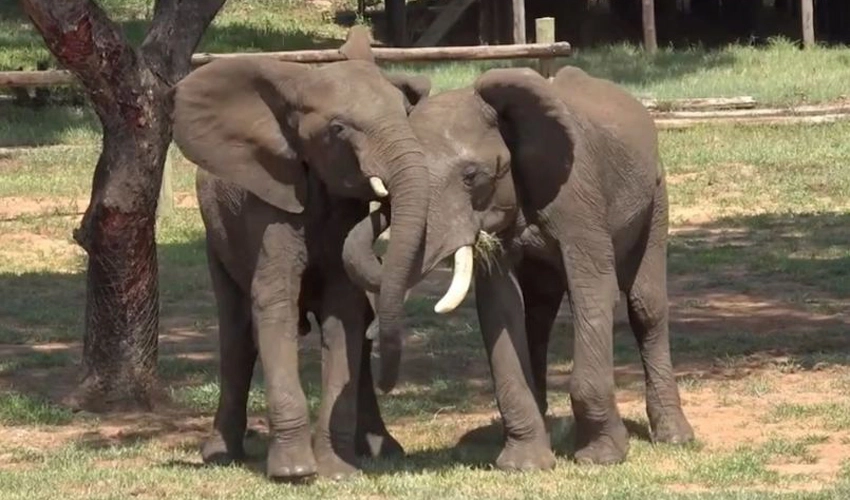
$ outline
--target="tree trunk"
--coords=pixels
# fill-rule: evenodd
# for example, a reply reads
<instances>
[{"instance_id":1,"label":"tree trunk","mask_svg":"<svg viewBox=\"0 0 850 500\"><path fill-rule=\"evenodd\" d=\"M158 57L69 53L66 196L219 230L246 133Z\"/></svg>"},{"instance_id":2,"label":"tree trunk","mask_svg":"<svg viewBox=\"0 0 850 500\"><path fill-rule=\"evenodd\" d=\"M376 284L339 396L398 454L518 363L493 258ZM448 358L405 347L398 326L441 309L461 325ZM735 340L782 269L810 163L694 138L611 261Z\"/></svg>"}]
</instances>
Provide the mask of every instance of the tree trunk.
<instances>
[{"instance_id":1,"label":"tree trunk","mask_svg":"<svg viewBox=\"0 0 850 500\"><path fill-rule=\"evenodd\" d=\"M83 357L83 379L78 390L65 401L73 406L94 411L119 408L151 408L155 391L158 326L158 283L155 238L156 207L164 163L171 138L171 86L190 71L190 58L202 34L225 0L158 0L150 30L138 51L131 47L120 30L97 4L89 0L23 0L24 9L56 58L82 82L103 127L103 147L95 169L90 203L73 237L88 253L86 318Z\"/></svg>"}]
</instances>

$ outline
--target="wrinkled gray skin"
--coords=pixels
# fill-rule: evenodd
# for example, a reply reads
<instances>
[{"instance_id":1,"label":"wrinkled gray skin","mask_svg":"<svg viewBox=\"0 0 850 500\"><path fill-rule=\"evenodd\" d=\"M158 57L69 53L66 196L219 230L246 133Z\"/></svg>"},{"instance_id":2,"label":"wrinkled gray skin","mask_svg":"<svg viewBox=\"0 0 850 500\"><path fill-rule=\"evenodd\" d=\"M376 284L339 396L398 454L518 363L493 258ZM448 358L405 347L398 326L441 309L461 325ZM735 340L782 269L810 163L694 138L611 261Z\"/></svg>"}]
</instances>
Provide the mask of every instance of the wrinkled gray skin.
<instances>
[{"instance_id":1,"label":"wrinkled gray skin","mask_svg":"<svg viewBox=\"0 0 850 500\"><path fill-rule=\"evenodd\" d=\"M174 139L187 158L198 165L197 191L206 233L209 267L219 313L221 394L214 424L215 434L201 450L206 462L227 462L242 458L248 392L257 353L261 360L265 379L270 430L267 475L276 479L297 480L315 474L339 478L356 471L356 455L403 454L402 448L386 431L377 405L369 363L370 344L364 333L374 315L363 290L353 285L342 267L341 254L345 234L368 213L368 202L376 197L366 179L377 175L389 189L393 220L406 221L398 240L389 245L377 313L390 349L399 327L405 288L413 269L414 250L421 246L427 202L427 177L422 150L409 125L406 114L430 88L430 83L400 75L384 75L374 64L363 61L341 61L315 69L265 58L218 60L195 71L178 84L175 92ZM298 336L309 331L308 310L317 316L322 336L322 399L312 447L308 411L298 372Z\"/></svg>"},{"instance_id":2,"label":"wrinkled gray skin","mask_svg":"<svg viewBox=\"0 0 850 500\"><path fill-rule=\"evenodd\" d=\"M422 275L461 246L474 244L481 230L499 236L504 250L488 268L476 263L475 284L478 314L506 432L506 445L496 463L500 468L529 470L553 468L554 458L544 426L546 409L546 360L550 331L565 292L573 312L575 355L570 391L577 429L574 458L581 463L611 464L625 460L629 436L615 404L613 366L613 312L620 290L627 294L629 321L638 344L646 378L648 417L655 442L681 443L693 440L693 431L683 413L671 363L669 345L666 259L668 204L664 172L658 157L656 126L642 105L619 87L569 67L560 71L551 83L527 69L502 69L486 71L471 88L434 95L418 105L409 118L428 155L431 189ZM381 267L368 250L370 242L388 223L381 214L375 214L352 230L345 246L345 265L354 279L369 289L376 289Z\"/></svg>"}]
</instances>

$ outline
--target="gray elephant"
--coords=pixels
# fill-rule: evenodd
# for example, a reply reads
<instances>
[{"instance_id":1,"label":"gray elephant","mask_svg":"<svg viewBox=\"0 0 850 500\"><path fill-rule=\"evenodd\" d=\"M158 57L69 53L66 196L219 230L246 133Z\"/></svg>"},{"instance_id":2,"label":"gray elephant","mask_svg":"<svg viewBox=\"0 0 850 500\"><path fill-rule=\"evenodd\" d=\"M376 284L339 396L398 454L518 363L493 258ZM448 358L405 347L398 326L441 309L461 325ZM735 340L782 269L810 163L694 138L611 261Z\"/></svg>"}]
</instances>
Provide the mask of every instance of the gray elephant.
<instances>
[{"instance_id":1,"label":"gray elephant","mask_svg":"<svg viewBox=\"0 0 850 500\"><path fill-rule=\"evenodd\" d=\"M428 156L431 188L421 277L443 259L454 254L454 277L447 293L436 306L436 312L446 313L462 302L474 276L478 315L488 354L498 402L506 430L506 443L496 465L505 469L546 469L555 465L543 418L546 412L546 358L550 333L565 292L574 315L574 367L569 388L576 425L575 457L579 462L606 464L624 461L628 448L628 434L615 403L613 367L613 312L620 290L627 294L629 321L637 341L645 372L648 415L654 442L680 443L693 440L693 431L682 410L670 357L666 276L668 205L664 170L659 160L656 129L651 117L638 101L611 82L591 77L577 68L565 67L550 82L528 69L493 69L482 74L472 87L431 96L412 111L410 121ZM369 243L389 222L380 211L360 223L347 237L343 261L352 278L367 289L379 290L381 265L369 251ZM502 251L488 254L486 265L473 266L474 248L481 248L483 239L497 238Z\"/></svg>"},{"instance_id":2,"label":"gray elephant","mask_svg":"<svg viewBox=\"0 0 850 500\"><path fill-rule=\"evenodd\" d=\"M242 459L247 397L258 352L265 377L270 433L267 474L274 479L296 480L317 474L337 478L356 471L356 455L381 455L403 453L400 445L390 436L379 414L369 362L371 346L364 333L374 314L364 292L350 281L342 267L341 254L345 234L368 213L368 202L382 197L391 202L390 217L401 225L387 249L376 314L380 318L381 354L389 379L397 368L405 286L416 269L413 249L420 247L424 236L428 183L423 151L408 122L408 112L431 88L426 78L386 74L371 62L350 59L316 68L259 57L217 60L192 72L175 87L174 140L187 158L200 167L195 184L206 232L207 254L220 322L220 397L214 423L215 434L201 449L205 462L226 462ZM312 445L307 404L298 375L298 336L309 331L308 310L317 316L322 336L322 400Z\"/></svg>"}]
</instances>

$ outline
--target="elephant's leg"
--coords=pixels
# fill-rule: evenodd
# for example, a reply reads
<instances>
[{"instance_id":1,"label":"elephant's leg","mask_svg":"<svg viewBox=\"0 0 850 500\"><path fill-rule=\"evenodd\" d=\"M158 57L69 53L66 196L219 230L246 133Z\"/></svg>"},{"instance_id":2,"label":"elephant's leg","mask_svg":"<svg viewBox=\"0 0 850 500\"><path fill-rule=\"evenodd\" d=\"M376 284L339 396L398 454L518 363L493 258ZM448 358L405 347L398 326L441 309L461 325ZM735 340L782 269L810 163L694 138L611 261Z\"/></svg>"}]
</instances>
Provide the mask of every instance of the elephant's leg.
<instances>
[{"instance_id":1,"label":"elephant's leg","mask_svg":"<svg viewBox=\"0 0 850 500\"><path fill-rule=\"evenodd\" d=\"M356 452L358 456L386 458L404 456L404 449L397 440L393 438L386 427L380 412L371 371L371 359L372 341L365 340L362 351L358 395L358 412L357 423Z\"/></svg>"},{"instance_id":2,"label":"elephant's leg","mask_svg":"<svg viewBox=\"0 0 850 500\"><path fill-rule=\"evenodd\" d=\"M524 258L518 270L518 280L522 290L525 308L525 323L528 340L531 365L536 391L536 398L541 414L545 416L548 408L547 395L547 358L549 341L552 328L562 301L565 289L562 282L553 278L559 271L537 260Z\"/></svg>"},{"instance_id":3,"label":"elephant's leg","mask_svg":"<svg viewBox=\"0 0 850 500\"><path fill-rule=\"evenodd\" d=\"M355 446L358 412L358 393L367 318L365 311L368 306L365 294L347 279L329 283L323 293L320 315L322 335L322 363L323 379L322 396L314 442L314 449L319 466L319 473L323 476L338 479L357 471Z\"/></svg>"},{"instance_id":4,"label":"elephant's leg","mask_svg":"<svg viewBox=\"0 0 850 500\"><path fill-rule=\"evenodd\" d=\"M571 403L576 424L575 459L580 463L610 464L624 461L628 450L628 434L617 408L614 391L613 356L613 312L619 292L615 270L613 246L610 237L602 231L585 229L560 240L566 242L562 248L570 303L573 315L574 337L574 366L570 382Z\"/></svg>"},{"instance_id":5,"label":"elephant's leg","mask_svg":"<svg viewBox=\"0 0 850 500\"><path fill-rule=\"evenodd\" d=\"M556 462L535 396L536 391L525 328L522 294L510 263L503 257L498 264L491 267L489 272L482 269L477 270L475 280L476 299L479 321L487 352L495 388L497 403L505 425L506 443L496 462L497 468L511 470L533 470L552 469Z\"/></svg>"},{"instance_id":6,"label":"elephant's leg","mask_svg":"<svg viewBox=\"0 0 850 500\"><path fill-rule=\"evenodd\" d=\"M668 301L666 279L666 252L663 244L653 244L653 237L638 269L635 281L628 293L628 310L630 325L637 340L645 374L647 411L653 441L668 443L683 443L693 440L694 436L693 430L683 412L671 360L668 315Z\"/></svg>"},{"instance_id":7,"label":"elephant's leg","mask_svg":"<svg viewBox=\"0 0 850 500\"><path fill-rule=\"evenodd\" d=\"M243 440L247 423L246 414L247 402L253 370L257 354L251 332L250 303L227 273L214 253L208 250L208 260L211 279L215 294L219 321L219 366L220 394L218 406L213 425L216 433L202 446L202 456L205 463L225 464L244 458Z\"/></svg>"},{"instance_id":8,"label":"elephant's leg","mask_svg":"<svg viewBox=\"0 0 850 500\"><path fill-rule=\"evenodd\" d=\"M301 385L298 368L299 309L298 304L303 270L303 253L292 246L301 237L291 228L281 223L267 227L252 285L252 320L264 373L270 432L267 467L268 476L278 480L296 481L315 474L317 469L310 438L310 423L306 398Z\"/></svg>"}]
</instances>

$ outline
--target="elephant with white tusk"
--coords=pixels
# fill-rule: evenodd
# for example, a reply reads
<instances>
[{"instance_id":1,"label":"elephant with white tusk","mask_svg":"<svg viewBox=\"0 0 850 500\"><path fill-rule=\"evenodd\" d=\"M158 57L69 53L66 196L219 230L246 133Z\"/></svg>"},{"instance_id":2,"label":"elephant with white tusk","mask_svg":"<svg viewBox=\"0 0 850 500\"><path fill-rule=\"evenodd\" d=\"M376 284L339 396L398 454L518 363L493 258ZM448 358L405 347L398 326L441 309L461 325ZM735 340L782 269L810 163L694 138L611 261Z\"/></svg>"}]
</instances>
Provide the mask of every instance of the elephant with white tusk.
<instances>
[{"instance_id":1,"label":"elephant with white tusk","mask_svg":"<svg viewBox=\"0 0 850 500\"><path fill-rule=\"evenodd\" d=\"M198 68L175 86L174 139L186 158L198 165L197 192L205 228L209 266L219 314L220 370L221 394L214 424L215 434L202 448L205 462L227 462L243 458L247 399L255 360L259 354L265 379L271 442L268 451L268 476L293 481L315 474L341 478L357 470L356 455L403 454L401 447L388 433L378 410L369 361L371 343L364 335L374 316L380 317L381 387L389 390L397 377L405 292L418 265L413 256L424 236L428 184L424 153L409 124L408 113L430 90L430 82L424 77L385 73L368 60L346 60L317 68L261 57L222 59ZM406 228L396 230L387 250L374 315L365 293L348 278L340 258L346 233L369 213L369 203L382 198L392 203L387 213ZM309 329L306 312L313 312L321 325L323 368L322 398L315 435L312 439L307 405L298 374L298 336ZM370 54L367 40L354 36L341 49L344 54Z\"/></svg>"},{"instance_id":2,"label":"elephant with white tusk","mask_svg":"<svg viewBox=\"0 0 850 500\"><path fill-rule=\"evenodd\" d=\"M425 239L416 261L421 263L415 282L445 258L454 255L453 283L434 309L445 314L460 305L474 278L477 309L508 440L496 463L501 469L551 469L555 462L542 417L546 414L546 362L550 332L565 293L572 309L575 336L574 367L569 388L576 422L576 458L579 462L607 464L625 460L629 436L615 404L613 366L613 314L619 292L627 294L630 325L637 340L646 377L648 417L654 441L679 444L693 439L693 431L682 410L670 356L666 270L668 199L654 122L641 103L613 83L590 76L577 68L565 67L550 82L529 69L493 69L479 76L473 87L432 95L411 112L410 122L428 157L430 190ZM368 244L388 223L379 216L361 222L350 232L344 247L344 263L352 278L364 287L376 286L382 271ZM472 265L485 238L496 239L486 265ZM392 233L404 226L392 220Z\"/></svg>"}]
</instances>

